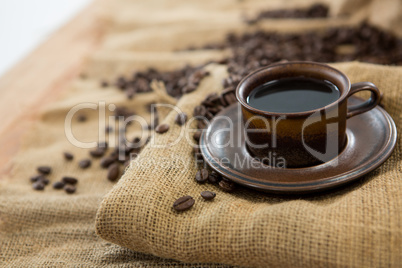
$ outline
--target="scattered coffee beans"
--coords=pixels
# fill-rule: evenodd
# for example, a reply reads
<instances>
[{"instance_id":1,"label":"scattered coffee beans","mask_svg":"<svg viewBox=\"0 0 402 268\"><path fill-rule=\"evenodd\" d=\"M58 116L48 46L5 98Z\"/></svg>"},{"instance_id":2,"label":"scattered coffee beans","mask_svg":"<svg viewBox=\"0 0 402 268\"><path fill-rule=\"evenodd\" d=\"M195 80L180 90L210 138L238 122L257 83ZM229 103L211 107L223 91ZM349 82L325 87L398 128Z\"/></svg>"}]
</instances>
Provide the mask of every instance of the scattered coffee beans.
<instances>
[{"instance_id":1,"label":"scattered coffee beans","mask_svg":"<svg viewBox=\"0 0 402 268\"><path fill-rule=\"evenodd\" d=\"M50 183L49 179L48 179L44 177L43 177L38 181L41 181L45 186L49 184Z\"/></svg>"},{"instance_id":2,"label":"scattered coffee beans","mask_svg":"<svg viewBox=\"0 0 402 268\"><path fill-rule=\"evenodd\" d=\"M101 87L108 87L109 85L109 83L108 82L104 80L105 81L101 81Z\"/></svg>"},{"instance_id":3,"label":"scattered coffee beans","mask_svg":"<svg viewBox=\"0 0 402 268\"><path fill-rule=\"evenodd\" d=\"M77 179L73 177L66 176L62 178L62 182L66 183L64 184L69 184L74 185L78 183L78 180Z\"/></svg>"},{"instance_id":4,"label":"scattered coffee beans","mask_svg":"<svg viewBox=\"0 0 402 268\"><path fill-rule=\"evenodd\" d=\"M112 181L116 181L118 179L120 172L120 168L118 164L116 163L112 164L108 169L108 173L107 176L108 180Z\"/></svg>"},{"instance_id":5,"label":"scattered coffee beans","mask_svg":"<svg viewBox=\"0 0 402 268\"><path fill-rule=\"evenodd\" d=\"M61 181L60 181L53 183L53 188L56 189L63 189L65 185L65 183Z\"/></svg>"},{"instance_id":6,"label":"scattered coffee beans","mask_svg":"<svg viewBox=\"0 0 402 268\"><path fill-rule=\"evenodd\" d=\"M180 113L176 115L175 119L175 123L179 125L180 126L184 125L186 123L187 119L187 114L185 113Z\"/></svg>"},{"instance_id":7,"label":"scattered coffee beans","mask_svg":"<svg viewBox=\"0 0 402 268\"><path fill-rule=\"evenodd\" d=\"M200 131L198 131L194 133L193 137L195 141L199 142L202 132Z\"/></svg>"},{"instance_id":8,"label":"scattered coffee beans","mask_svg":"<svg viewBox=\"0 0 402 268\"><path fill-rule=\"evenodd\" d=\"M44 178L45 177L41 174L42 175L36 175L31 177L30 180L32 183L36 182L40 180L43 180Z\"/></svg>"},{"instance_id":9,"label":"scattered coffee beans","mask_svg":"<svg viewBox=\"0 0 402 268\"><path fill-rule=\"evenodd\" d=\"M221 178L223 179L219 182L219 187L224 191L229 192L233 192L235 189L235 184L231 181L225 178Z\"/></svg>"},{"instance_id":10,"label":"scattered coffee beans","mask_svg":"<svg viewBox=\"0 0 402 268\"><path fill-rule=\"evenodd\" d=\"M89 152L91 156L95 158L99 158L103 156L105 153L105 149L103 148L97 148L93 150L92 150Z\"/></svg>"},{"instance_id":11,"label":"scattered coffee beans","mask_svg":"<svg viewBox=\"0 0 402 268\"><path fill-rule=\"evenodd\" d=\"M205 106L199 105L201 106L197 106L194 108L193 115L195 117L200 116L202 116L200 117L205 116L206 112L207 112Z\"/></svg>"},{"instance_id":12,"label":"scattered coffee beans","mask_svg":"<svg viewBox=\"0 0 402 268\"><path fill-rule=\"evenodd\" d=\"M255 18L251 19L245 18L245 22L248 24L253 24L263 19L268 18L272 19L285 18L294 18L298 19L309 18L323 18L328 17L329 8L325 5L321 4L315 4L310 7L306 8L286 9L271 10L265 11L260 12Z\"/></svg>"},{"instance_id":13,"label":"scattered coffee beans","mask_svg":"<svg viewBox=\"0 0 402 268\"><path fill-rule=\"evenodd\" d=\"M158 125L155 129L155 132L161 134L162 134L168 131L169 129L169 125L167 124L160 124L162 125Z\"/></svg>"},{"instance_id":14,"label":"scattered coffee beans","mask_svg":"<svg viewBox=\"0 0 402 268\"><path fill-rule=\"evenodd\" d=\"M65 192L69 194L72 194L76 192L76 187L72 185L68 185L70 184L64 186L64 188Z\"/></svg>"},{"instance_id":15,"label":"scattered coffee beans","mask_svg":"<svg viewBox=\"0 0 402 268\"><path fill-rule=\"evenodd\" d=\"M219 183L219 182L221 179L222 178L221 175L220 175L216 172L215 171L211 171L209 174L208 179L209 182L213 184L218 183Z\"/></svg>"},{"instance_id":16,"label":"scattered coffee beans","mask_svg":"<svg viewBox=\"0 0 402 268\"><path fill-rule=\"evenodd\" d=\"M44 190L45 186L45 185L42 181L38 181L34 183L33 184L32 186L34 190Z\"/></svg>"},{"instance_id":17,"label":"scattered coffee beans","mask_svg":"<svg viewBox=\"0 0 402 268\"><path fill-rule=\"evenodd\" d=\"M84 115L78 115L77 120L79 122L83 122L87 121L87 117Z\"/></svg>"},{"instance_id":18,"label":"scattered coffee beans","mask_svg":"<svg viewBox=\"0 0 402 268\"><path fill-rule=\"evenodd\" d=\"M192 196L185 196L181 197L174 202L173 207L176 211L184 211L189 209L194 205L195 201Z\"/></svg>"},{"instance_id":19,"label":"scattered coffee beans","mask_svg":"<svg viewBox=\"0 0 402 268\"><path fill-rule=\"evenodd\" d=\"M108 148L108 142L104 141L103 142L99 142L97 147L100 149L102 149L107 150Z\"/></svg>"},{"instance_id":20,"label":"scattered coffee beans","mask_svg":"<svg viewBox=\"0 0 402 268\"><path fill-rule=\"evenodd\" d=\"M206 200L211 200L215 198L216 194L216 193L209 191L204 191L200 193L201 197Z\"/></svg>"},{"instance_id":21,"label":"scattered coffee beans","mask_svg":"<svg viewBox=\"0 0 402 268\"><path fill-rule=\"evenodd\" d=\"M205 183L208 179L209 173L208 175L208 170L206 169L202 169L196 173L195 180L199 183Z\"/></svg>"},{"instance_id":22,"label":"scattered coffee beans","mask_svg":"<svg viewBox=\"0 0 402 268\"><path fill-rule=\"evenodd\" d=\"M91 165L91 160L87 159L83 159L85 160L82 160L78 163L80 168L85 169L90 167Z\"/></svg>"},{"instance_id":23,"label":"scattered coffee beans","mask_svg":"<svg viewBox=\"0 0 402 268\"><path fill-rule=\"evenodd\" d=\"M47 175L51 173L51 168L47 166L39 166L37 169L38 172L42 174Z\"/></svg>"},{"instance_id":24,"label":"scattered coffee beans","mask_svg":"<svg viewBox=\"0 0 402 268\"><path fill-rule=\"evenodd\" d=\"M73 154L72 154L68 152L64 152L63 155L66 160L69 161L73 160L74 157Z\"/></svg>"},{"instance_id":25,"label":"scattered coffee beans","mask_svg":"<svg viewBox=\"0 0 402 268\"><path fill-rule=\"evenodd\" d=\"M102 158L100 162L100 166L103 168L108 168L109 166L117 161L117 155L115 156L109 156Z\"/></svg>"}]
</instances>

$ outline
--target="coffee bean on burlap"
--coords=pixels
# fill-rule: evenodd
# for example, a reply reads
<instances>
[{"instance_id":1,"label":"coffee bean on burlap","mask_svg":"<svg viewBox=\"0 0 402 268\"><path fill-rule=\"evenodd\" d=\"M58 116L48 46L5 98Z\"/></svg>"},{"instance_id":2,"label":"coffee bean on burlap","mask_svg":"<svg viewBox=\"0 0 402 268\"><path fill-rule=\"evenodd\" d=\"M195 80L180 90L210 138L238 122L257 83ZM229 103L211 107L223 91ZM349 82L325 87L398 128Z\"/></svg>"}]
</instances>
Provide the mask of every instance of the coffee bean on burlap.
<instances>
[{"instance_id":1,"label":"coffee bean on burlap","mask_svg":"<svg viewBox=\"0 0 402 268\"><path fill-rule=\"evenodd\" d=\"M84 115L78 115L77 120L79 122L83 122L87 121L87 117Z\"/></svg>"},{"instance_id":2,"label":"coffee bean on burlap","mask_svg":"<svg viewBox=\"0 0 402 268\"><path fill-rule=\"evenodd\" d=\"M198 120L197 124L197 128L199 129L203 129L207 128L207 124L206 120L202 119L204 120Z\"/></svg>"},{"instance_id":3,"label":"coffee bean on burlap","mask_svg":"<svg viewBox=\"0 0 402 268\"><path fill-rule=\"evenodd\" d=\"M37 169L38 172L42 174L47 175L51 173L51 167L47 166L39 166Z\"/></svg>"},{"instance_id":4,"label":"coffee bean on burlap","mask_svg":"<svg viewBox=\"0 0 402 268\"><path fill-rule=\"evenodd\" d=\"M33 183L34 182L36 182L43 179L44 177L44 175L40 174L41 175L37 175L30 177L30 181Z\"/></svg>"},{"instance_id":5,"label":"coffee bean on burlap","mask_svg":"<svg viewBox=\"0 0 402 268\"><path fill-rule=\"evenodd\" d=\"M196 106L194 109L193 114L194 117L199 116L205 116L205 115L207 111L205 106L201 105L198 105L200 106Z\"/></svg>"},{"instance_id":6,"label":"coffee bean on burlap","mask_svg":"<svg viewBox=\"0 0 402 268\"><path fill-rule=\"evenodd\" d=\"M38 182L41 181L44 185L48 185L50 182L50 180L45 177L40 177L42 178L38 180Z\"/></svg>"},{"instance_id":7,"label":"coffee bean on burlap","mask_svg":"<svg viewBox=\"0 0 402 268\"><path fill-rule=\"evenodd\" d=\"M169 129L169 125L167 124L160 124L162 125L158 125L155 129L156 132L160 134L162 134L168 131Z\"/></svg>"},{"instance_id":8,"label":"coffee bean on burlap","mask_svg":"<svg viewBox=\"0 0 402 268\"><path fill-rule=\"evenodd\" d=\"M179 125L180 126L184 125L186 123L187 119L187 114L185 113L180 113L176 115L175 119L175 123Z\"/></svg>"},{"instance_id":9,"label":"coffee bean on burlap","mask_svg":"<svg viewBox=\"0 0 402 268\"><path fill-rule=\"evenodd\" d=\"M106 126L105 129L106 134L107 133L111 133L113 131L113 127L111 126Z\"/></svg>"},{"instance_id":10,"label":"coffee bean on burlap","mask_svg":"<svg viewBox=\"0 0 402 268\"><path fill-rule=\"evenodd\" d=\"M120 168L118 164L116 163L112 164L108 169L108 173L107 176L108 180L112 181L116 181L118 179L120 172Z\"/></svg>"},{"instance_id":11,"label":"coffee bean on burlap","mask_svg":"<svg viewBox=\"0 0 402 268\"><path fill-rule=\"evenodd\" d=\"M74 157L73 154L72 154L68 152L64 152L63 155L66 160L69 161L73 160Z\"/></svg>"},{"instance_id":12,"label":"coffee bean on burlap","mask_svg":"<svg viewBox=\"0 0 402 268\"><path fill-rule=\"evenodd\" d=\"M74 185L78 183L78 179L77 179L73 177L65 176L62 178L62 182L66 183L64 184L69 184Z\"/></svg>"},{"instance_id":13,"label":"coffee bean on burlap","mask_svg":"<svg viewBox=\"0 0 402 268\"><path fill-rule=\"evenodd\" d=\"M110 84L106 81L104 80L102 81L101 82L101 87L108 87L109 85Z\"/></svg>"},{"instance_id":14,"label":"coffee bean on burlap","mask_svg":"<svg viewBox=\"0 0 402 268\"><path fill-rule=\"evenodd\" d=\"M173 207L176 211L184 211L189 209L194 205L195 201L192 196L185 196L181 197L174 202Z\"/></svg>"},{"instance_id":15,"label":"coffee bean on burlap","mask_svg":"<svg viewBox=\"0 0 402 268\"><path fill-rule=\"evenodd\" d=\"M215 184L213 183L218 183L221 179L222 178L221 175L214 171L212 171L209 173L208 180L209 182Z\"/></svg>"},{"instance_id":16,"label":"coffee bean on burlap","mask_svg":"<svg viewBox=\"0 0 402 268\"><path fill-rule=\"evenodd\" d=\"M233 192L235 189L235 183L234 183L231 181L225 178L221 178L223 179L219 182L219 187L224 191L229 192Z\"/></svg>"},{"instance_id":17,"label":"coffee bean on burlap","mask_svg":"<svg viewBox=\"0 0 402 268\"><path fill-rule=\"evenodd\" d=\"M105 149L103 148L97 148L93 150L92 150L89 152L91 156L95 158L99 158L103 156L105 153Z\"/></svg>"},{"instance_id":18,"label":"coffee bean on burlap","mask_svg":"<svg viewBox=\"0 0 402 268\"><path fill-rule=\"evenodd\" d=\"M80 168L85 169L90 167L91 165L91 160L89 159L85 159L83 160L82 160L78 163Z\"/></svg>"},{"instance_id":19,"label":"coffee bean on burlap","mask_svg":"<svg viewBox=\"0 0 402 268\"><path fill-rule=\"evenodd\" d=\"M216 194L216 193L209 191L204 191L200 193L201 197L206 200L211 200L215 198Z\"/></svg>"},{"instance_id":20,"label":"coffee bean on burlap","mask_svg":"<svg viewBox=\"0 0 402 268\"><path fill-rule=\"evenodd\" d=\"M100 166L103 168L108 168L109 166L117 161L117 155L113 155L115 156L109 156L102 158L100 162Z\"/></svg>"},{"instance_id":21,"label":"coffee bean on burlap","mask_svg":"<svg viewBox=\"0 0 402 268\"><path fill-rule=\"evenodd\" d=\"M202 132L200 131L198 131L194 133L193 137L195 141L199 142Z\"/></svg>"},{"instance_id":22,"label":"coffee bean on burlap","mask_svg":"<svg viewBox=\"0 0 402 268\"><path fill-rule=\"evenodd\" d=\"M56 189L63 189L65 185L65 183L61 181L56 181L58 182L53 183L53 188Z\"/></svg>"},{"instance_id":23,"label":"coffee bean on burlap","mask_svg":"<svg viewBox=\"0 0 402 268\"><path fill-rule=\"evenodd\" d=\"M209 174L207 169L203 169L199 170L196 174L195 179L198 183L205 183L208 179Z\"/></svg>"},{"instance_id":24,"label":"coffee bean on burlap","mask_svg":"<svg viewBox=\"0 0 402 268\"><path fill-rule=\"evenodd\" d=\"M104 141L100 142L99 141L97 147L101 149L107 150L108 148L108 142Z\"/></svg>"},{"instance_id":25,"label":"coffee bean on burlap","mask_svg":"<svg viewBox=\"0 0 402 268\"><path fill-rule=\"evenodd\" d=\"M32 186L34 190L44 190L45 186L45 185L42 181L38 181L34 183L33 184Z\"/></svg>"},{"instance_id":26,"label":"coffee bean on burlap","mask_svg":"<svg viewBox=\"0 0 402 268\"><path fill-rule=\"evenodd\" d=\"M65 185L64 188L65 192L69 194L72 194L76 192L76 187L72 185L68 184L69 185Z\"/></svg>"}]
</instances>

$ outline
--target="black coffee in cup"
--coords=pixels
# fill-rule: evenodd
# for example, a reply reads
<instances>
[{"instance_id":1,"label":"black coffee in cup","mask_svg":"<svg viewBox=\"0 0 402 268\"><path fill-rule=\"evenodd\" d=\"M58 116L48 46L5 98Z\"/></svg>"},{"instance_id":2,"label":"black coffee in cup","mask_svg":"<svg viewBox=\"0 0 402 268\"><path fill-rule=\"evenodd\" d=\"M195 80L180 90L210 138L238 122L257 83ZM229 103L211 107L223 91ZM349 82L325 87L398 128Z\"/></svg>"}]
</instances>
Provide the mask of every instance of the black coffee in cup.
<instances>
[{"instance_id":1,"label":"black coffee in cup","mask_svg":"<svg viewBox=\"0 0 402 268\"><path fill-rule=\"evenodd\" d=\"M335 102L340 96L340 92L336 85L328 81L312 78L294 77L292 78L286 78L270 81L253 89L247 99L247 103L251 106L260 110L278 113L293 113L313 110L324 107L331 103Z\"/></svg>"}]
</instances>

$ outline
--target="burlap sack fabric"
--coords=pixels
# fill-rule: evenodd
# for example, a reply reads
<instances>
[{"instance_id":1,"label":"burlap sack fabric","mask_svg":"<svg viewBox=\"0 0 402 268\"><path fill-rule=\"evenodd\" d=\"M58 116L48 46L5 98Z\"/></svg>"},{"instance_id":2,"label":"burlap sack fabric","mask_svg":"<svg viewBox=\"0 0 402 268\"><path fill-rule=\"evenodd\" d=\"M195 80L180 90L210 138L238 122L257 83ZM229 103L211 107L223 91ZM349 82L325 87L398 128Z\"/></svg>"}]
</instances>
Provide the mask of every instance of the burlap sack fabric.
<instances>
[{"instance_id":1,"label":"burlap sack fabric","mask_svg":"<svg viewBox=\"0 0 402 268\"><path fill-rule=\"evenodd\" d=\"M116 186L104 179L106 171L96 168L100 164L95 160L91 169L84 171L77 168L77 160L87 157L89 151L76 148L67 141L64 132L64 119L70 108L79 103L104 101L133 108L137 114L149 118L144 104L157 101L164 103L173 101L162 94L152 93L140 95L129 101L115 89L103 89L99 87L99 78L108 78L152 66L161 69L174 69L186 63L196 64L223 57L228 51L171 52L187 46L222 40L227 31L241 32L251 30L240 21L243 12L252 14L263 8L277 8L285 5L278 1L205 1L190 5L179 1L119 1L107 1L104 16L109 22L109 31L101 48L92 55L86 70L89 78L77 80L61 100L45 110L41 119L25 139L25 145L14 161L12 172L0 183L0 266L62 266L219 267L226 265L196 264L200 262L262 267L337 266L375 267L398 266L402 263L402 243L401 224L402 190L400 158L401 148L399 142L392 156L385 164L348 188L320 196L290 199L241 189L232 194L225 193L210 185L199 185L193 180L196 170L191 154L191 147L184 138L173 146L163 149L153 148L154 144L167 144L178 136L182 129L173 123L175 112L162 114L163 121L172 125L168 133L155 136ZM372 81L386 94L383 102L399 128L402 101L399 92L402 85L402 68L371 65L354 62L333 65L346 73L354 81ZM40 164L50 164L54 170L50 178L53 182L67 174L77 176L80 180L76 194L70 195L48 188L43 192L33 192L28 180ZM221 80L226 74L226 66L213 64L208 66L211 76L204 79L196 91L182 98L176 105L191 116L193 109L208 93L221 91ZM368 3L361 3L362 7L358 17L350 20L338 19L307 21L281 20L275 23L265 22L253 27L283 31L317 29L332 25L353 24L371 12ZM98 111L86 110L89 120L85 124L73 123L73 133L80 141L94 141L98 135ZM175 213L171 207L175 199L188 193L196 198L196 206L184 213ZM218 193L214 202L203 202L199 196L200 191L209 189ZM65 163L61 157L64 150L72 151L76 157L72 163ZM138 126L130 126L128 138L139 135ZM342 4L333 2L333 12L342 12ZM289 1L286 5L309 5L310 1L297 2Z\"/></svg>"}]
</instances>

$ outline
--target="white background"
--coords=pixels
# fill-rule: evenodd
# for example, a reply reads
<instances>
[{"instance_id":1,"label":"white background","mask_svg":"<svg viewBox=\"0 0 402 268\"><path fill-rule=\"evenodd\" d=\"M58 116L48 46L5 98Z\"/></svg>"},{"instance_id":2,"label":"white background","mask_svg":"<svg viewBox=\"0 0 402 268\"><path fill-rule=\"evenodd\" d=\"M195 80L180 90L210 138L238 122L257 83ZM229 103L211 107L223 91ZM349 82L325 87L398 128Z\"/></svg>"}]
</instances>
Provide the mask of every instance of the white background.
<instances>
[{"instance_id":1,"label":"white background","mask_svg":"<svg viewBox=\"0 0 402 268\"><path fill-rule=\"evenodd\" d=\"M48 37L51 33L55 31L74 17L82 9L92 1L90 0L0 0L0 76L25 56Z\"/></svg>"}]
</instances>

